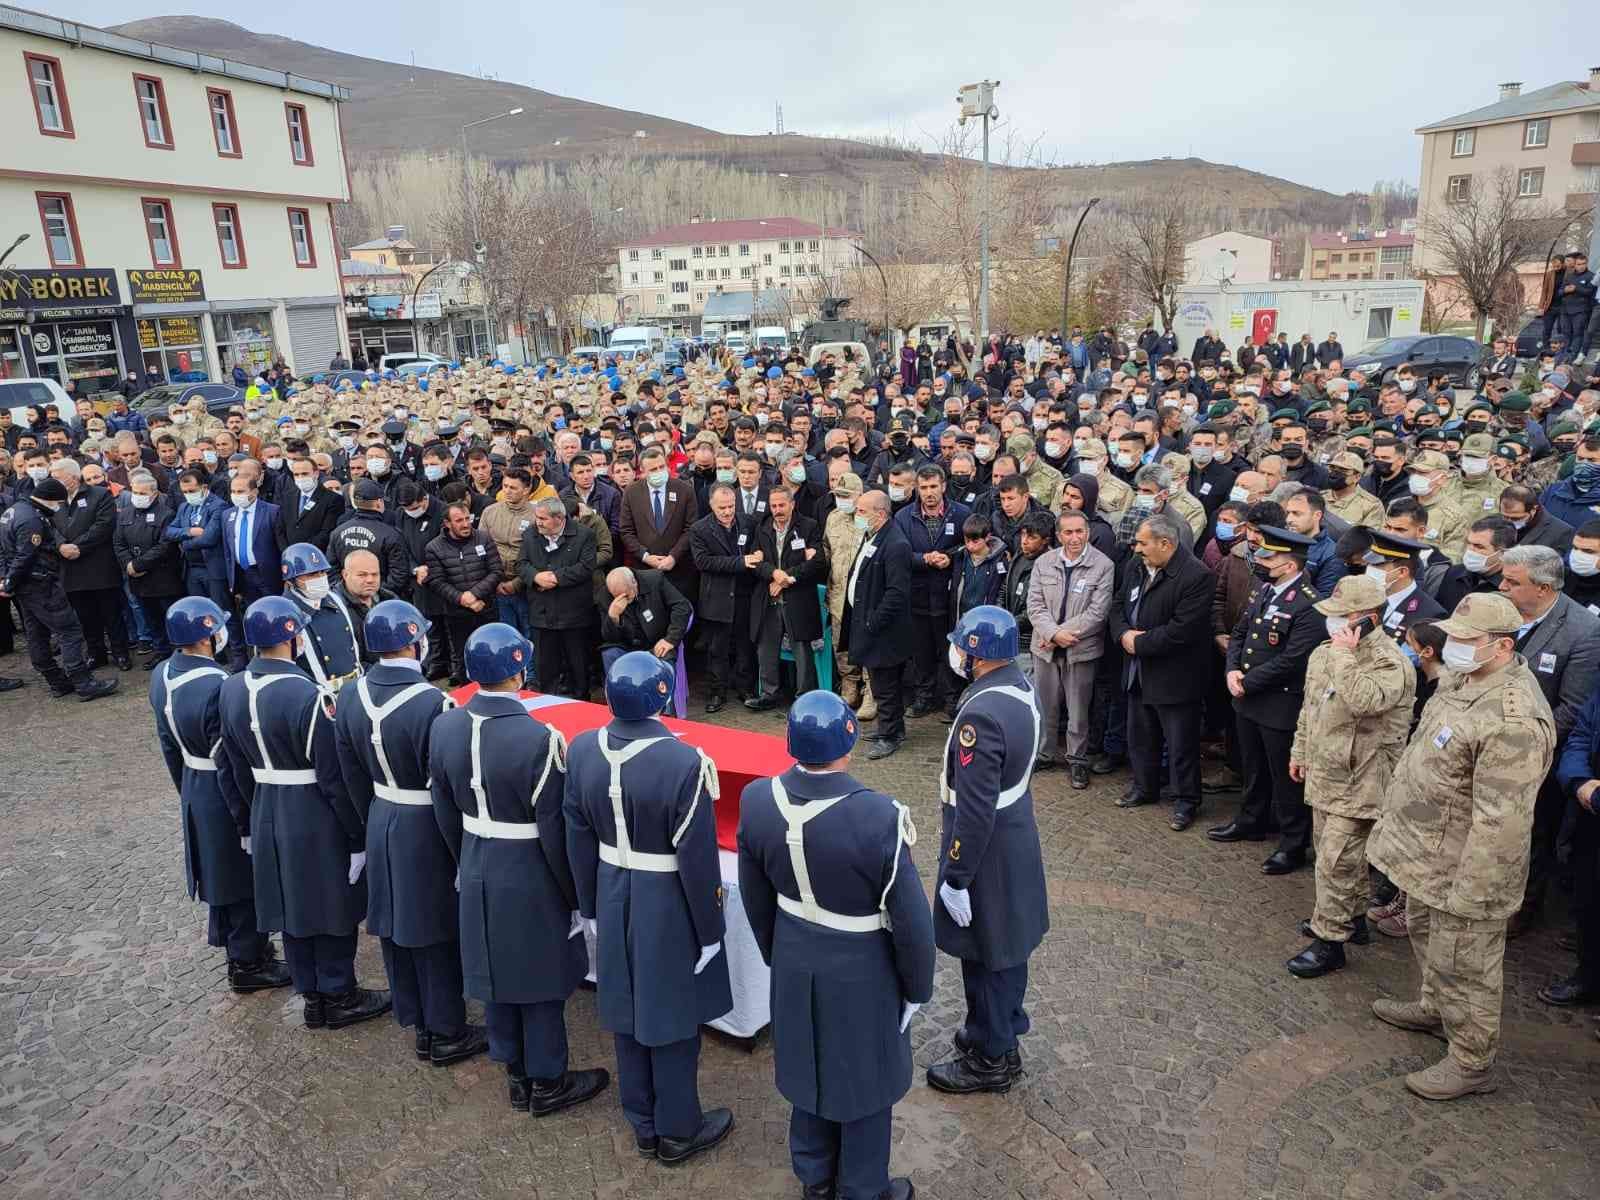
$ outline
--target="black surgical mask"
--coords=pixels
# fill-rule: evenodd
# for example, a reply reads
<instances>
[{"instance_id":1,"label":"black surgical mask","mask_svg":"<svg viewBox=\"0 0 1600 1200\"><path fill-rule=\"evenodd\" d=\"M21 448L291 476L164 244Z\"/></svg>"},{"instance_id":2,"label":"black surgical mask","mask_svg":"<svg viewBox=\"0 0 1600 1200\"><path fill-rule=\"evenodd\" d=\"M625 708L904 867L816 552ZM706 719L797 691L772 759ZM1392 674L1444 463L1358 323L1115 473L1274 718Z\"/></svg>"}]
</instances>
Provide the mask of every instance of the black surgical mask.
<instances>
[{"instance_id":1,"label":"black surgical mask","mask_svg":"<svg viewBox=\"0 0 1600 1200\"><path fill-rule=\"evenodd\" d=\"M1304 447L1297 443L1285 444L1281 449L1281 455L1287 460L1291 462L1296 462L1304 457Z\"/></svg>"}]
</instances>

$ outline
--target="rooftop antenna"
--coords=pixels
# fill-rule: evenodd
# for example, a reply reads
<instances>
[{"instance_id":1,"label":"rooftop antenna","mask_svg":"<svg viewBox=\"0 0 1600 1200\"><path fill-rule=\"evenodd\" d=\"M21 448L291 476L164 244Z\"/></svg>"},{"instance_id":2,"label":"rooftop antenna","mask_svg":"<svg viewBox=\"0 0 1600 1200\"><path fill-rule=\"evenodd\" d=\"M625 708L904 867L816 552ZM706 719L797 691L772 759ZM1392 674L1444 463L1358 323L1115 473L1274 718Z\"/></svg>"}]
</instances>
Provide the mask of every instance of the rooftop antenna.
<instances>
[{"instance_id":1,"label":"rooftop antenna","mask_svg":"<svg viewBox=\"0 0 1600 1200\"><path fill-rule=\"evenodd\" d=\"M784 133L783 114L781 103L776 104L776 134L781 135Z\"/></svg>"}]
</instances>

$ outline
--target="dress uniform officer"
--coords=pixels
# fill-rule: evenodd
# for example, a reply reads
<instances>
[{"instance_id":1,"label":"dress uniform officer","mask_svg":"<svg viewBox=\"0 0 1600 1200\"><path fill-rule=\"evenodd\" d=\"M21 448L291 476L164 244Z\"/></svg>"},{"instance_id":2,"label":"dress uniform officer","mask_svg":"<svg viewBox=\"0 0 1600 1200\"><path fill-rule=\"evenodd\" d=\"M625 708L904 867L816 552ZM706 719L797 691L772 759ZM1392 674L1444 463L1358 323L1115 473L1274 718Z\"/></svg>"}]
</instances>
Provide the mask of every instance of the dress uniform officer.
<instances>
[{"instance_id":1,"label":"dress uniform officer","mask_svg":"<svg viewBox=\"0 0 1600 1200\"><path fill-rule=\"evenodd\" d=\"M1372 532L1372 544L1364 559L1366 575L1385 587L1385 603L1381 621L1382 628L1398 644L1404 646L1406 630L1419 621L1440 619L1447 614L1436 600L1419 586L1422 569L1421 554L1433 548L1424 543L1382 530Z\"/></svg>"},{"instance_id":2,"label":"dress uniform officer","mask_svg":"<svg viewBox=\"0 0 1600 1200\"><path fill-rule=\"evenodd\" d=\"M164 628L175 651L152 673L149 693L161 752L180 796L187 892L209 906L208 944L226 948L229 983L235 992L245 992L289 985L289 970L274 958L270 941L258 928L250 863L225 802L219 773L229 768L225 758L217 753L221 732L219 693L228 673L214 661L227 644L226 616L220 607L204 597L185 597L169 607Z\"/></svg>"},{"instance_id":3,"label":"dress uniform officer","mask_svg":"<svg viewBox=\"0 0 1600 1200\"><path fill-rule=\"evenodd\" d=\"M428 646L428 621L411 604L394 598L375 605L363 623L367 645L379 662L347 691L335 719L339 763L353 803L366 817L367 932L380 938L397 1023L415 1029L416 1057L441 1066L460 1061L488 1048L483 1030L466 1024L454 862L434 816L429 785L429 736L434 720L454 703L421 677Z\"/></svg>"},{"instance_id":4,"label":"dress uniform officer","mask_svg":"<svg viewBox=\"0 0 1600 1200\"><path fill-rule=\"evenodd\" d=\"M65 593L61 578L60 539L50 519L68 499L65 486L55 479L46 479L0 515L0 605L14 599L22 615L31 664L47 681L55 698L77 694L82 701L90 701L117 691L117 679L99 680L92 674L82 629ZM53 638L62 659L58 665L51 647Z\"/></svg>"},{"instance_id":5,"label":"dress uniform officer","mask_svg":"<svg viewBox=\"0 0 1600 1200\"><path fill-rule=\"evenodd\" d=\"M294 661L319 687L333 694L361 675L360 642L354 617L345 601L332 590L330 577L331 567L325 555L311 543L297 543L284 549L282 565L286 596L298 609L305 635L297 648Z\"/></svg>"},{"instance_id":6,"label":"dress uniform officer","mask_svg":"<svg viewBox=\"0 0 1600 1200\"><path fill-rule=\"evenodd\" d=\"M1304 785L1290 776L1290 754L1310 654L1327 635L1325 621L1315 607L1319 598L1303 568L1314 539L1282 528L1263 525L1251 556L1251 570L1261 584L1232 632L1226 659L1226 683L1233 700L1244 777L1243 802L1235 820L1207 831L1209 839L1219 842L1262 840L1275 821L1280 837L1278 848L1261 864L1264 875L1286 874L1305 865L1313 821L1304 801Z\"/></svg>"},{"instance_id":7,"label":"dress uniform officer","mask_svg":"<svg viewBox=\"0 0 1600 1200\"><path fill-rule=\"evenodd\" d=\"M306 631L301 608L285 597L263 597L250 605L242 621L246 640L257 652L246 668L223 682L220 697L222 749L230 769L218 773L243 846L251 854L259 929L283 933L284 952L296 992L305 997L304 1021L307 1028L339 1028L381 1015L390 1009L389 993L357 987L354 964L358 929L366 910L364 829L340 775L331 707L326 696L294 663L295 644Z\"/></svg>"},{"instance_id":8,"label":"dress uniform officer","mask_svg":"<svg viewBox=\"0 0 1600 1200\"><path fill-rule=\"evenodd\" d=\"M1303 784L1306 804L1314 811L1316 898L1314 914L1300 928L1311 944L1286 964L1291 974L1301 978L1315 978L1345 966L1345 942L1370 942L1366 913L1368 894L1367 841L1382 808L1383 795L1408 736L1416 686L1416 673L1397 645L1377 628L1383 604L1382 587L1363 575L1340 579L1332 595L1316 604L1331 638L1312 651L1290 756L1290 777Z\"/></svg>"},{"instance_id":9,"label":"dress uniform officer","mask_svg":"<svg viewBox=\"0 0 1600 1200\"><path fill-rule=\"evenodd\" d=\"M906 806L857 782L846 769L859 733L855 717L839 696L817 690L799 697L788 712L788 751L800 763L777 777L749 784L741 797L738 841L740 893L758 945L770 969L777 1088L791 1103L790 1158L808 1197L889 1198L904 1200L914 1194L909 1179L888 1177L893 1106L911 1087L911 1053L906 1030L914 1012L931 998L935 955L932 917L910 852L917 836Z\"/></svg>"},{"instance_id":10,"label":"dress uniform officer","mask_svg":"<svg viewBox=\"0 0 1600 1200\"><path fill-rule=\"evenodd\" d=\"M673 695L673 668L650 652L632 651L617 658L606 675L605 690L613 718L603 729L582 733L569 752L565 804L567 840L581 915L595 923L598 1024L615 1036L621 1102L641 1153L673 1165L719 1143L735 1122L729 1108L701 1112L696 1086L701 1024L724 1015L733 1007L726 956L720 953L725 930L714 809L718 793L715 767L705 753L679 742L658 719Z\"/></svg>"},{"instance_id":11,"label":"dress uniform officer","mask_svg":"<svg viewBox=\"0 0 1600 1200\"><path fill-rule=\"evenodd\" d=\"M518 694L532 665L532 645L510 625L494 621L471 633L464 646L465 667L479 689L466 706L448 711L434 721L430 736L429 769L435 816L458 868L461 953L466 995L485 1003L490 1057L507 1068L511 1108L542 1117L593 1098L610 1083L605 1069L569 1070L564 1005L588 969L567 853L562 804L565 774L565 744L560 734L530 716Z\"/></svg>"},{"instance_id":12,"label":"dress uniform officer","mask_svg":"<svg viewBox=\"0 0 1600 1200\"><path fill-rule=\"evenodd\" d=\"M1050 926L1044 876L1030 783L1043 728L1034 691L1014 662L1020 646L1016 622L1005 609L981 605L965 614L949 636L948 662L957 675L970 679L946 743L940 780L942 829L935 931L939 949L961 959L967 1011L964 1027L954 1038L958 1057L928 1069L929 1084L945 1092L1007 1091L1022 1070L1017 1038L1031 1027L1023 1006L1029 957Z\"/></svg>"}]
</instances>

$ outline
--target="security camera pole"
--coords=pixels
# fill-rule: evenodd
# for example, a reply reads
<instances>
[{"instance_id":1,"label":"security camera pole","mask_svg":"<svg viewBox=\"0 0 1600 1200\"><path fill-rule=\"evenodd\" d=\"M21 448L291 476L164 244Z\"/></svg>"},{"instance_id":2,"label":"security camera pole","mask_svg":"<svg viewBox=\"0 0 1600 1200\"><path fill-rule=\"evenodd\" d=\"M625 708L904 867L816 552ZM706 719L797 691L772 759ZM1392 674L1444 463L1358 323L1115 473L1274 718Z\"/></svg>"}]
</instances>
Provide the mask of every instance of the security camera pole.
<instances>
[{"instance_id":1,"label":"security camera pole","mask_svg":"<svg viewBox=\"0 0 1600 1200\"><path fill-rule=\"evenodd\" d=\"M989 234L990 212L989 181L989 144L990 122L998 118L998 110L993 103L993 95L1000 82L985 80L977 84L965 85L961 88L957 98L961 106L960 121L964 124L967 118L976 116L982 118L982 165L981 188L979 321L980 343L986 343L989 331Z\"/></svg>"},{"instance_id":2,"label":"security camera pole","mask_svg":"<svg viewBox=\"0 0 1600 1200\"><path fill-rule=\"evenodd\" d=\"M472 252L475 263L482 269L488 248L481 235L479 207L477 202L467 135L469 129L508 117L520 115L525 110L520 105L507 111L461 125L463 168L466 176L468 205L472 223L473 239ZM480 278L485 290L485 299L490 319L492 343L490 357L496 357L498 352L500 329L498 323L498 316L491 292L490 276L486 273L481 273Z\"/></svg>"}]
</instances>

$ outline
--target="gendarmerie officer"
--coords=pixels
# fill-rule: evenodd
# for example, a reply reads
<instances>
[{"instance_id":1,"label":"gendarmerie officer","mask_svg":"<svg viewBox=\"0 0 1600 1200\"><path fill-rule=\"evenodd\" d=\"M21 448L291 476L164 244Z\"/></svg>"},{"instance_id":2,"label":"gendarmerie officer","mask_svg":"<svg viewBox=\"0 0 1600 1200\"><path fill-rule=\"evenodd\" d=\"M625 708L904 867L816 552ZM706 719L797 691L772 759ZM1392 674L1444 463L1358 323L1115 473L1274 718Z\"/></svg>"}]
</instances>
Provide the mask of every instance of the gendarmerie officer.
<instances>
[{"instance_id":1,"label":"gendarmerie officer","mask_svg":"<svg viewBox=\"0 0 1600 1200\"><path fill-rule=\"evenodd\" d=\"M359 926L366 912L364 831L360 814L348 795L338 764L330 699L293 662L294 649L306 629L300 609L289 598L262 597L249 606L242 620L246 641L257 652L246 668L225 681L221 690L222 750L230 766L227 775L219 772L241 842L251 857L259 929L283 933L284 952L296 992L305 997L304 1021L307 1028L340 1028L381 1015L390 1009L389 992L357 987L354 963Z\"/></svg>"},{"instance_id":2,"label":"gendarmerie officer","mask_svg":"<svg viewBox=\"0 0 1600 1200\"><path fill-rule=\"evenodd\" d=\"M1243 802L1235 820L1207 831L1208 838L1219 843L1263 839L1275 820L1280 836L1279 847L1261 864L1263 874L1282 875L1304 866L1311 837L1311 814L1304 802L1304 785L1290 777L1289 762L1310 653L1327 637L1326 622L1314 606L1320 599L1303 570L1313 539L1278 527L1262 525L1251 554L1251 570L1260 585L1232 632L1226 659L1226 683L1233 700L1244 777Z\"/></svg>"},{"instance_id":3,"label":"gendarmerie officer","mask_svg":"<svg viewBox=\"0 0 1600 1200\"><path fill-rule=\"evenodd\" d=\"M81 626L67 599L61 579L60 539L49 518L67 501L66 487L56 479L46 479L0 515L0 603L14 599L22 615L31 664L47 681L55 698L77 694L82 701L90 701L117 691L117 679L99 680L92 673ZM62 657L58 665L52 650L52 638Z\"/></svg>"},{"instance_id":4,"label":"gendarmerie officer","mask_svg":"<svg viewBox=\"0 0 1600 1200\"><path fill-rule=\"evenodd\" d=\"M658 719L673 695L673 667L647 651L622 654L608 670L604 690L614 718L603 728L574 738L568 757L565 806L568 845L581 915L594 922L597 941L597 1004L599 1025L615 1036L620 1099L641 1153L674 1165L719 1143L735 1123L729 1108L702 1111L696 1086L701 1024L726 1014L733 1007L726 955L721 954L724 929L721 876L715 829L716 771L708 755L677 740Z\"/></svg>"},{"instance_id":5,"label":"gendarmerie officer","mask_svg":"<svg viewBox=\"0 0 1600 1200\"><path fill-rule=\"evenodd\" d=\"M1447 614L1434 598L1420 587L1423 552L1432 549L1428 544L1382 530L1374 530L1371 536L1371 546L1364 559L1367 576L1378 582L1385 589L1385 603L1380 627L1398 644L1404 647L1406 631L1419 621L1443 619Z\"/></svg>"},{"instance_id":6,"label":"gendarmerie officer","mask_svg":"<svg viewBox=\"0 0 1600 1200\"><path fill-rule=\"evenodd\" d=\"M236 993L286 986L291 982L287 966L275 960L270 940L258 928L250 861L227 806L219 773L230 771L226 758L216 752L222 735L219 694L228 673L214 661L227 644L226 616L218 605L203 597L184 597L169 607L164 627L174 653L152 672L149 693L161 752L179 793L188 895L209 905L208 944L226 949L229 984Z\"/></svg>"},{"instance_id":7,"label":"gendarmerie officer","mask_svg":"<svg viewBox=\"0 0 1600 1200\"><path fill-rule=\"evenodd\" d=\"M511 1108L544 1116L593 1098L609 1084L605 1069L569 1070L564 1005L588 969L567 851L562 806L565 778L565 744L559 733L531 717L518 696L532 662L532 645L509 625L494 621L472 632L464 646L465 668L479 689L466 706L446 712L432 724L428 765L436 819L458 867L461 952L466 995L485 1003L490 1057L507 1067Z\"/></svg>"},{"instance_id":8,"label":"gendarmerie officer","mask_svg":"<svg viewBox=\"0 0 1600 1200\"><path fill-rule=\"evenodd\" d=\"M777 1088L793 1106L790 1129L791 1161L808 1197L883 1197L904 1200L915 1194L909 1179L888 1177L893 1106L911 1087L911 1052L906 1030L914 1012L931 998L935 955L932 917L910 851L917 837L906 806L857 782L847 771L858 733L855 716L838 695L816 690L799 697L788 712L788 751L800 764L772 779L753 782L740 797L739 890L758 945L770 969Z\"/></svg>"},{"instance_id":9,"label":"gendarmerie officer","mask_svg":"<svg viewBox=\"0 0 1600 1200\"><path fill-rule=\"evenodd\" d=\"M331 567L325 555L311 543L297 543L284 549L282 560L286 596L296 607L305 628L293 661L320 687L333 694L361 675L360 644L355 618L344 601L332 590Z\"/></svg>"},{"instance_id":10,"label":"gendarmerie officer","mask_svg":"<svg viewBox=\"0 0 1600 1200\"><path fill-rule=\"evenodd\" d=\"M421 676L428 647L428 622L415 607L394 598L375 605L364 622L365 640L379 662L346 692L335 721L340 767L353 804L366 816L367 933L379 937L398 1024L415 1029L416 1057L444 1066L470 1057L488 1048L483 1029L466 1024L454 860L435 819L429 781L430 732L434 721L454 703Z\"/></svg>"},{"instance_id":11,"label":"gendarmerie officer","mask_svg":"<svg viewBox=\"0 0 1600 1200\"><path fill-rule=\"evenodd\" d=\"M1023 1005L1030 955L1050 927L1044 875L1030 782L1043 727L1033 689L1014 662L1019 648L1018 629L1010 612L996 606L978 606L963 616L949 636L951 670L972 681L964 693L945 747L940 779L942 832L934 926L939 949L961 960L967 1007L965 1023L954 1039L958 1057L928 1069L928 1083L943 1092L1007 1092L1022 1069L1017 1038L1031 1027Z\"/></svg>"}]
</instances>

